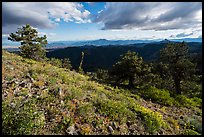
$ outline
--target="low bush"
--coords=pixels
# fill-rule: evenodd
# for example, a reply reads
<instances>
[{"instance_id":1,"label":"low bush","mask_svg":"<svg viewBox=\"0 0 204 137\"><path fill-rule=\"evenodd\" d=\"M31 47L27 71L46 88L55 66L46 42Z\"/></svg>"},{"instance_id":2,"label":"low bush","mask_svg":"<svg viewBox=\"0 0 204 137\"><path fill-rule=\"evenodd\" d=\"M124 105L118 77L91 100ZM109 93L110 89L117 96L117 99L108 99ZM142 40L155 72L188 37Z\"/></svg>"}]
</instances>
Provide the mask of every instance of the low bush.
<instances>
[{"instance_id":1,"label":"low bush","mask_svg":"<svg viewBox=\"0 0 204 137\"><path fill-rule=\"evenodd\" d=\"M35 104L37 104L33 101L29 101L22 104L22 100L14 100L16 101L11 103L9 102L3 101L2 104L2 133L5 135L22 135L35 134L39 134L40 131L44 124L44 120L45 120L44 114L38 111Z\"/></svg>"},{"instance_id":2,"label":"low bush","mask_svg":"<svg viewBox=\"0 0 204 137\"><path fill-rule=\"evenodd\" d=\"M198 107L202 104L202 100L198 98L194 97L195 98L189 98L183 95L177 95L175 98L175 105L180 106L192 108L190 107Z\"/></svg>"},{"instance_id":3,"label":"low bush","mask_svg":"<svg viewBox=\"0 0 204 137\"><path fill-rule=\"evenodd\" d=\"M145 99L151 99L152 102L155 102L163 105L172 106L174 102L174 100L170 95L169 91L162 89L158 89L154 87L150 87L144 90L140 90L138 94Z\"/></svg>"},{"instance_id":4,"label":"low bush","mask_svg":"<svg viewBox=\"0 0 204 137\"><path fill-rule=\"evenodd\" d=\"M199 133L195 131L190 129L186 129L186 131L185 129L183 135L202 135L200 134Z\"/></svg>"}]
</instances>

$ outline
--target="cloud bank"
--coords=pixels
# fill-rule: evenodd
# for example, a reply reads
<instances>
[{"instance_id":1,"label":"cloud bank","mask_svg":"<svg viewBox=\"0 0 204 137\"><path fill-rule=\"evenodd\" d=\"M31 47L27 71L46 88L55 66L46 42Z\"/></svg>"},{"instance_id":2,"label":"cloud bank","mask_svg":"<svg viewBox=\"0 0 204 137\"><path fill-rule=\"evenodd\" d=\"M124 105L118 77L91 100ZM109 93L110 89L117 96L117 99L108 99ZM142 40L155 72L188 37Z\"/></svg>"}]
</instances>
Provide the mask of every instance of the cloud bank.
<instances>
[{"instance_id":1,"label":"cloud bank","mask_svg":"<svg viewBox=\"0 0 204 137\"><path fill-rule=\"evenodd\" d=\"M181 29L187 29L197 27L201 27L202 23L202 3L200 2L144 2L126 2L128 3L120 2L108 2L110 3L106 3L105 8L93 21L93 22L102 23L104 24L103 30L116 29L131 29L150 30L154 30L158 31L162 30Z\"/></svg>"},{"instance_id":2,"label":"cloud bank","mask_svg":"<svg viewBox=\"0 0 204 137\"><path fill-rule=\"evenodd\" d=\"M25 24L29 24L34 27L39 28L53 28L58 24L56 23L62 20L66 22L73 21L71 22L81 23L85 23L90 22L89 15L90 17L90 12L84 9L83 5L75 2L3 2L2 5L2 21L3 33L9 33L15 30L16 28Z\"/></svg>"}]
</instances>

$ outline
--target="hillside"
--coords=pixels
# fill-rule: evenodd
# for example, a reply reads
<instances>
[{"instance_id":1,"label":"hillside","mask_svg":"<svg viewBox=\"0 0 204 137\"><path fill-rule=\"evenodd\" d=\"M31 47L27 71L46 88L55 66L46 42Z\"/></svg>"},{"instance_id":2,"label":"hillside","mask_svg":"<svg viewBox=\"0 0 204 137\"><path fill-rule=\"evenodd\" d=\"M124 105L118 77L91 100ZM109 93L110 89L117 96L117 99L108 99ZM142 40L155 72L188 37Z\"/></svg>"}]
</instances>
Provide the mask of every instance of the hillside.
<instances>
[{"instance_id":1,"label":"hillside","mask_svg":"<svg viewBox=\"0 0 204 137\"><path fill-rule=\"evenodd\" d=\"M148 62L157 60L159 57L159 51L163 48L164 48L167 43L165 42L157 42L159 43L154 42L156 43L140 44L134 44L122 46L118 45L102 46L95 46L87 45L79 47L69 47L62 49L58 49L51 51L47 53L47 57L52 58L50 57L61 58L70 58L72 65L74 69L78 68L81 58L81 52L83 51L85 54L83 65L83 69L86 71L94 71L98 68L108 69L119 60L120 56L121 55L127 52L128 50L137 52L139 56L143 57L144 61ZM189 46L189 52L193 54L198 54L202 55L202 43L192 42L190 42L186 44L190 45ZM199 64L197 64L201 66L203 65Z\"/></svg>"},{"instance_id":2,"label":"hillside","mask_svg":"<svg viewBox=\"0 0 204 137\"><path fill-rule=\"evenodd\" d=\"M89 77L66 69L56 67L44 62L38 62L23 58L15 54L2 51L2 125L4 134L41 134L45 135L50 134L72 135L87 134L110 134L147 135L151 134L160 135L202 134L202 100L197 98L187 98L181 95L174 98L169 96L169 91L157 89L153 87L150 88L145 91L135 91L135 95L130 91L111 87L107 85L103 85L89 79Z\"/></svg>"}]
</instances>

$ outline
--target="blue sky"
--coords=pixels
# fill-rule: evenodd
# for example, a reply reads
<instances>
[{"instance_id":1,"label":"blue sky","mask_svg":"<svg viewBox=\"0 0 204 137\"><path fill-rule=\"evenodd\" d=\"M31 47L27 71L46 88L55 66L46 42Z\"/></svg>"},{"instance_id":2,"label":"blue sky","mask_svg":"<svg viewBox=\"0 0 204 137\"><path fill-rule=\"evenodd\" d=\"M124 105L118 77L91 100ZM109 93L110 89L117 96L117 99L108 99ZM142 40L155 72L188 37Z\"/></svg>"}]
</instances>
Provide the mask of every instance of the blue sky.
<instances>
[{"instance_id":1,"label":"blue sky","mask_svg":"<svg viewBox=\"0 0 204 137\"><path fill-rule=\"evenodd\" d=\"M115 40L122 39L150 39L193 38L202 37L202 3L200 2L158 2L116 2L118 3L110 2L56 2L58 3L50 2L28 2L30 3L22 2L3 2L2 7L2 38L3 42L7 42L8 34L17 30L17 28L25 24L29 24L38 30L40 36L46 34L49 42L54 41L71 41L84 40L107 39L111 39Z\"/></svg>"}]
</instances>

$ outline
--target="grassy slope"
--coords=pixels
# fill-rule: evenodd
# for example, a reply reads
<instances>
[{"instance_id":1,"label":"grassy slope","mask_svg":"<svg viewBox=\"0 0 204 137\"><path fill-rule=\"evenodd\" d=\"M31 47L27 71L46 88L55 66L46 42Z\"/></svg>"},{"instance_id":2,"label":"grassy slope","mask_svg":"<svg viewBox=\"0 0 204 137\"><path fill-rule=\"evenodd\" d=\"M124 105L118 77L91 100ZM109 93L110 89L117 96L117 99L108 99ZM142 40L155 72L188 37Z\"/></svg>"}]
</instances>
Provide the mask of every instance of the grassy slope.
<instances>
[{"instance_id":1,"label":"grassy slope","mask_svg":"<svg viewBox=\"0 0 204 137\"><path fill-rule=\"evenodd\" d=\"M61 68L56 67L46 63L42 63L27 59L21 57L4 51L3 50L2 59L3 63L2 68L2 92L3 132L7 134L111 134L182 134L187 131L183 129L187 128L186 124L192 124L198 133L202 126L202 111L197 107L190 108L170 106L168 107L157 104L150 101L146 101L137 95L131 93L122 89L117 89L91 81L90 81L88 76L85 76L78 73ZM191 134L195 132L187 130L192 133ZM16 126L9 126L10 124Z\"/></svg>"}]
</instances>

